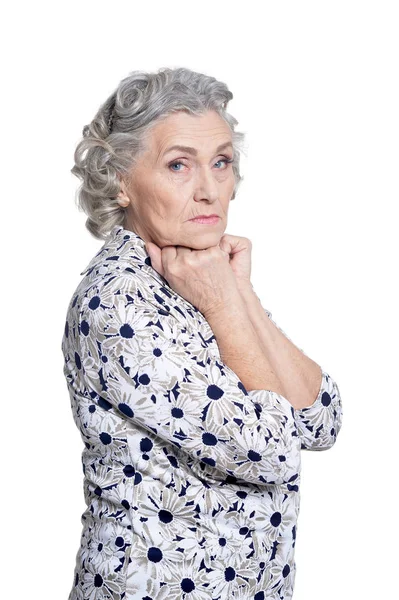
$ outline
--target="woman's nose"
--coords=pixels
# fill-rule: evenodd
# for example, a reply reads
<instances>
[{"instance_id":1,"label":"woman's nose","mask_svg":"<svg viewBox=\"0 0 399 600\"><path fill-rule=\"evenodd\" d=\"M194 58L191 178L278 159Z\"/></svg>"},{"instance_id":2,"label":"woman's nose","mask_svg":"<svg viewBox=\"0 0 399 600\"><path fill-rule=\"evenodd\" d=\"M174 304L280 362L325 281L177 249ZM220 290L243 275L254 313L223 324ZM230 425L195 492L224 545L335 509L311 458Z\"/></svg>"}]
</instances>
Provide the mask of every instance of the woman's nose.
<instances>
[{"instance_id":1,"label":"woman's nose","mask_svg":"<svg viewBox=\"0 0 399 600\"><path fill-rule=\"evenodd\" d=\"M195 197L198 199L203 199L205 196L209 201L214 201L218 199L219 191L217 182L211 168L207 166L202 167L197 175Z\"/></svg>"}]
</instances>

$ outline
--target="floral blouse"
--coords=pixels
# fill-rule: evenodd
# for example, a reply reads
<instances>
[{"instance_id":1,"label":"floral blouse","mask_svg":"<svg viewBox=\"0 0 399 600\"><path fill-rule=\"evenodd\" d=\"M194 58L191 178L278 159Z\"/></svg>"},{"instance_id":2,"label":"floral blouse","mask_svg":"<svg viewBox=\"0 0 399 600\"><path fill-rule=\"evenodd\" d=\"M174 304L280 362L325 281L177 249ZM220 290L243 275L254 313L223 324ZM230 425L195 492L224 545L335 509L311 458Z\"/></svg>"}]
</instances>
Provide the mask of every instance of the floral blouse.
<instances>
[{"instance_id":1,"label":"floral blouse","mask_svg":"<svg viewBox=\"0 0 399 600\"><path fill-rule=\"evenodd\" d=\"M326 450L333 446L341 426L342 408L338 386L324 370L319 395L311 407L295 410L285 396L267 389L247 391L237 374L221 360L216 339L204 315L169 286L167 281L153 268L143 239L134 232L116 225L95 257L90 262L69 303L62 342L65 375L74 419L84 442L82 460L86 508L81 517L83 527L69 600L255 600L292 598L296 567L294 557L297 524L302 450Z\"/></svg>"}]
</instances>

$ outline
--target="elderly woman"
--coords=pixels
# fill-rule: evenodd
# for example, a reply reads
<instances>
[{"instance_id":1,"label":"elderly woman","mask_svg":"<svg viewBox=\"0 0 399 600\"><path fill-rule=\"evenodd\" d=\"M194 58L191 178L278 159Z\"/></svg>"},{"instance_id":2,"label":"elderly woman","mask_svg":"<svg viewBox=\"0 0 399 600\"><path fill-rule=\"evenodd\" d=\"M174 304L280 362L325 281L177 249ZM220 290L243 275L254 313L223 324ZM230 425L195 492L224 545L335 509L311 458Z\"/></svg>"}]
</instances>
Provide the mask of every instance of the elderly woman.
<instances>
[{"instance_id":1,"label":"elderly woman","mask_svg":"<svg viewBox=\"0 0 399 600\"><path fill-rule=\"evenodd\" d=\"M170 600L291 599L295 577L294 552L298 512L301 450L325 450L333 446L341 426L342 408L337 383L287 337L262 306L251 284L251 242L247 238L225 234L230 201L234 199L239 181L239 146L244 136L233 129L237 122L225 109L232 96L226 85L214 78L182 68L147 73L135 71L123 80L83 130L72 172L82 179L78 201L87 215L86 229L105 243L86 268L69 304L62 345L64 368L75 421L83 438L84 495L88 507L82 515L83 528L69 600Z\"/></svg>"}]
</instances>

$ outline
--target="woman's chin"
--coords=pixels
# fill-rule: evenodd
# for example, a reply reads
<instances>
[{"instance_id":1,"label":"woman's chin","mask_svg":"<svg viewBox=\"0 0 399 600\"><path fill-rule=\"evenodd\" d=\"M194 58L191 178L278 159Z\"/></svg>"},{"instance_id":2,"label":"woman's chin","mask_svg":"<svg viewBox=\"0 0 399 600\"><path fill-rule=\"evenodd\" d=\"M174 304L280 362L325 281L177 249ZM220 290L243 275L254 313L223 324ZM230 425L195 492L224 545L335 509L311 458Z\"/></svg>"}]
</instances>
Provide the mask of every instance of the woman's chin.
<instances>
[{"instance_id":1,"label":"woman's chin","mask_svg":"<svg viewBox=\"0 0 399 600\"><path fill-rule=\"evenodd\" d=\"M191 236L189 240L184 244L187 246L195 250L202 250L206 249L210 247L219 245L221 239L223 235L223 232L213 232L212 234L208 233L209 234L203 234L196 236Z\"/></svg>"}]
</instances>

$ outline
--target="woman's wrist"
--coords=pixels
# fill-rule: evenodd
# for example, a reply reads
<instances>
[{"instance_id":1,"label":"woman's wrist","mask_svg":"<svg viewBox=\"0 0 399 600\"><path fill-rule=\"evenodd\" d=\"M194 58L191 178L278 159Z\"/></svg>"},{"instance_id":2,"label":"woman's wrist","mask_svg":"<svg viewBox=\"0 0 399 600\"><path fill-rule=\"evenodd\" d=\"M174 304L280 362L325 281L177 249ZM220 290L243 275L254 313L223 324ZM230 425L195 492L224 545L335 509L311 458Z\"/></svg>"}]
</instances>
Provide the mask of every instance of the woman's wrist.
<instances>
[{"instance_id":1,"label":"woman's wrist","mask_svg":"<svg viewBox=\"0 0 399 600\"><path fill-rule=\"evenodd\" d=\"M230 318L238 316L244 318L248 317L245 298L241 294L238 288L229 292L224 301L218 304L214 304L202 313L208 321L227 320Z\"/></svg>"},{"instance_id":2,"label":"woman's wrist","mask_svg":"<svg viewBox=\"0 0 399 600\"><path fill-rule=\"evenodd\" d=\"M240 293L241 297L247 306L248 301L254 301L260 303L259 297L257 295L250 280L246 280L237 283L237 287Z\"/></svg>"},{"instance_id":3,"label":"woman's wrist","mask_svg":"<svg viewBox=\"0 0 399 600\"><path fill-rule=\"evenodd\" d=\"M272 314L269 311L265 310L251 283L250 282L244 285L240 285L240 296L245 305L252 325L256 332L264 323L267 327L270 322L269 316Z\"/></svg>"}]
</instances>

